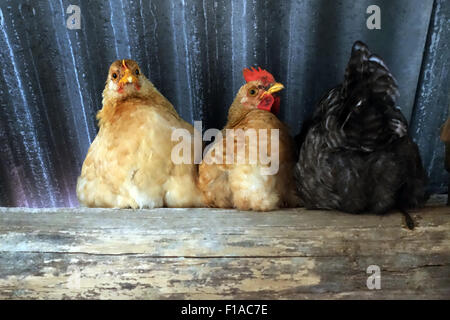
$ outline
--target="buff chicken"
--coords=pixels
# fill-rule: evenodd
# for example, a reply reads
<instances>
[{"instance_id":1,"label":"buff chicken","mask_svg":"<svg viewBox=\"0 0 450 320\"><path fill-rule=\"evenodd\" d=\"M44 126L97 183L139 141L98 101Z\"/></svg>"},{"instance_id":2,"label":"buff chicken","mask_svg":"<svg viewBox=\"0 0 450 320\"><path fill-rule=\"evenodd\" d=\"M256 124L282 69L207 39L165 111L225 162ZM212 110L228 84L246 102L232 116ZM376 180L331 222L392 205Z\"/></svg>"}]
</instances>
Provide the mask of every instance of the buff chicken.
<instances>
[{"instance_id":1,"label":"buff chicken","mask_svg":"<svg viewBox=\"0 0 450 320\"><path fill-rule=\"evenodd\" d=\"M293 171L295 163L294 152L294 142L290 136L287 128L275 115L280 106L280 98L276 93L284 88L281 83L277 83L272 75L264 69L244 69L243 74L246 82L239 90L229 110L227 124L214 141L206 150L203 160L199 167L199 187L203 193L205 204L211 207L234 208L242 210L268 211L283 207L293 207L298 205L299 201L295 188L293 177Z\"/></svg>"},{"instance_id":2,"label":"buff chicken","mask_svg":"<svg viewBox=\"0 0 450 320\"><path fill-rule=\"evenodd\" d=\"M197 187L198 167L192 159L187 163L176 164L171 158L172 148L177 142L172 140L172 132L176 129L182 129L194 135L194 128L180 117L172 105L141 72L137 63L132 60L120 60L113 62L109 70L103 95L102 109L98 112L99 132L90 147L82 167L76 190L79 201L82 205L92 207L135 208L175 207L197 207L203 205L201 193Z\"/></svg>"}]
</instances>

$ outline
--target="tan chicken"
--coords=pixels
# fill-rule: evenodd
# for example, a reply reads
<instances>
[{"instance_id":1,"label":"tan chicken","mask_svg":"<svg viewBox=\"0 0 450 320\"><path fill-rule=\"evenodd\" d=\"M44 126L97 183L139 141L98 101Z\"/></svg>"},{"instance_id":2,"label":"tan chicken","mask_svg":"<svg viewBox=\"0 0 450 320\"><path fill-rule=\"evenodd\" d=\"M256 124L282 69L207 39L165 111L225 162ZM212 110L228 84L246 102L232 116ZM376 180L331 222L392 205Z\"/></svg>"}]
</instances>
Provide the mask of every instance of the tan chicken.
<instances>
[{"instance_id":1,"label":"tan chicken","mask_svg":"<svg viewBox=\"0 0 450 320\"><path fill-rule=\"evenodd\" d=\"M177 142L171 139L173 130L179 128L185 129L193 136L194 128L182 119L171 104L141 72L136 62L132 60L118 60L111 65L103 94L103 108L98 112L99 132L89 149L77 184L77 194L80 204L91 207L136 208L173 207L195 207L203 205L201 194L196 185L198 169L193 160L186 164L175 164L171 159L172 148Z\"/></svg>"},{"instance_id":2,"label":"tan chicken","mask_svg":"<svg viewBox=\"0 0 450 320\"><path fill-rule=\"evenodd\" d=\"M450 172L450 115L449 117L442 127L441 130L441 139L445 144L445 167L448 172ZM449 205L450 207L450 181L449 179L448 188L448 196L447 205Z\"/></svg>"},{"instance_id":3,"label":"tan chicken","mask_svg":"<svg viewBox=\"0 0 450 320\"><path fill-rule=\"evenodd\" d=\"M440 137L443 142L444 142L446 146L446 150L445 165L446 170L450 172L450 116L441 128L441 133Z\"/></svg>"},{"instance_id":4,"label":"tan chicken","mask_svg":"<svg viewBox=\"0 0 450 320\"><path fill-rule=\"evenodd\" d=\"M199 168L199 187L203 193L205 203L211 207L234 208L242 210L268 211L283 207L293 207L299 205L299 200L295 190L293 171L295 162L294 153L294 143L286 127L271 111L277 112L281 100L275 93L284 88L282 84L276 83L273 76L265 70L257 69L244 69L244 77L247 83L241 87L228 113L228 121L221 134L210 148L205 151L205 156ZM271 155L270 159L265 158L261 155Z\"/></svg>"}]
</instances>

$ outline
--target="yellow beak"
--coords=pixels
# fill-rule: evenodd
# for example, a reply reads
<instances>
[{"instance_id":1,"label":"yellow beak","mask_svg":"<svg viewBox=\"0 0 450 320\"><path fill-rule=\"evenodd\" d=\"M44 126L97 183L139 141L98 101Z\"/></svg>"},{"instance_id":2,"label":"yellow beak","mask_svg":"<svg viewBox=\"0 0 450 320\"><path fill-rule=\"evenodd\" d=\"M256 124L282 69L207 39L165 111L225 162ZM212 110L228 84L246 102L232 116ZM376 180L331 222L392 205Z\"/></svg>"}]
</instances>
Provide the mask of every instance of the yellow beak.
<instances>
[{"instance_id":1,"label":"yellow beak","mask_svg":"<svg viewBox=\"0 0 450 320\"><path fill-rule=\"evenodd\" d=\"M266 92L271 94L282 90L283 88L284 90L284 85L280 83L275 83L267 90L268 91Z\"/></svg>"},{"instance_id":2,"label":"yellow beak","mask_svg":"<svg viewBox=\"0 0 450 320\"><path fill-rule=\"evenodd\" d=\"M124 60L123 59L122 64L125 69L125 70L124 74L119 82L119 84L134 83L138 83L138 81L137 77L133 75L131 71L126 65Z\"/></svg>"}]
</instances>

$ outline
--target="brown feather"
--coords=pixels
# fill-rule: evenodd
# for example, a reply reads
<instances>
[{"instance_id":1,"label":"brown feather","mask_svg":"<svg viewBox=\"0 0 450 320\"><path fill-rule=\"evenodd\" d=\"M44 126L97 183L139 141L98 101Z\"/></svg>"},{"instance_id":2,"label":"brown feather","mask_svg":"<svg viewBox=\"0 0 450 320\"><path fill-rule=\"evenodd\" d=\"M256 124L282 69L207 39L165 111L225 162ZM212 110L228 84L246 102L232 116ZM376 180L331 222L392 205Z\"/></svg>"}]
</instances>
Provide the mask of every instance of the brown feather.
<instances>
[{"instance_id":1,"label":"brown feather","mask_svg":"<svg viewBox=\"0 0 450 320\"><path fill-rule=\"evenodd\" d=\"M443 142L450 143L450 116L441 128L441 133L440 137Z\"/></svg>"},{"instance_id":2,"label":"brown feather","mask_svg":"<svg viewBox=\"0 0 450 320\"><path fill-rule=\"evenodd\" d=\"M117 84L120 78L120 61L116 61L111 67L103 96L103 107L97 115L100 129L89 149L77 185L77 194L81 204L89 207L148 208L167 206L168 207L189 207L202 206L201 194L196 185L199 170L191 158L191 164L175 165L171 159L171 150L177 142L171 140L172 131L177 128L184 128L193 136L194 127L182 120L168 100L141 74L139 78L139 90L135 90L133 86L128 86L123 93L118 93ZM127 67L132 70L138 67L133 60L126 60ZM111 78L115 72L119 77ZM192 158L194 153L191 149Z\"/></svg>"}]
</instances>

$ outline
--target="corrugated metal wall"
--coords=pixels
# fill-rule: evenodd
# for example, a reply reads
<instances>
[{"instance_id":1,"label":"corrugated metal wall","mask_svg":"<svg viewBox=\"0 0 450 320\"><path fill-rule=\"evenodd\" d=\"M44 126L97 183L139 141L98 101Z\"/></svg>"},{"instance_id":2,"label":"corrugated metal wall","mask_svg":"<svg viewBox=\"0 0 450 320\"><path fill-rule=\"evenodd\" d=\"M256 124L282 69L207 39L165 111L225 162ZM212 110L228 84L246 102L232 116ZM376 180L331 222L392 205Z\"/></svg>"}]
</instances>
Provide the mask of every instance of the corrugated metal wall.
<instances>
[{"instance_id":1,"label":"corrugated metal wall","mask_svg":"<svg viewBox=\"0 0 450 320\"><path fill-rule=\"evenodd\" d=\"M82 1L78 0L40 1L15 1L1 0L0 11L0 161L0 206L76 206L75 185L85 154L97 131L95 115L101 106L101 95L110 62L120 58L131 58L137 60L148 77L174 105L183 118L190 122L204 120L203 128L222 127L234 95L243 83L241 68L260 65L272 72L286 87L282 94L282 108L280 117L290 125L293 134L298 133L304 118L310 114L315 103L324 92L341 81L352 43L359 39L367 43L372 50L382 56L399 81L401 95L398 102L411 124L411 133L419 145L427 169L431 177L431 190L444 191L447 176L443 168L443 147L438 139L439 127L447 116L449 104L449 18L450 2L445 0L340 0L271 1L267 0L213 1L209 0L139 1ZM71 4L81 7L81 30L66 29L67 8ZM368 5L378 5L381 9L381 30L368 30L366 25Z\"/></svg>"}]
</instances>

